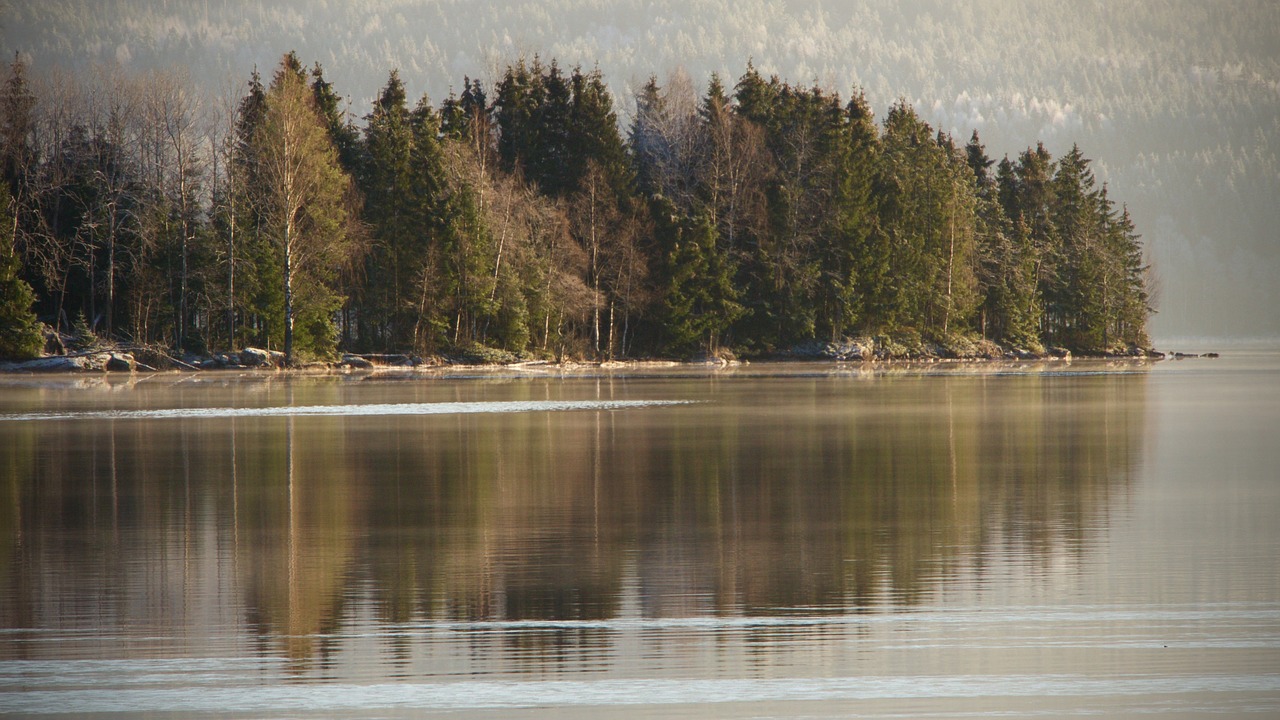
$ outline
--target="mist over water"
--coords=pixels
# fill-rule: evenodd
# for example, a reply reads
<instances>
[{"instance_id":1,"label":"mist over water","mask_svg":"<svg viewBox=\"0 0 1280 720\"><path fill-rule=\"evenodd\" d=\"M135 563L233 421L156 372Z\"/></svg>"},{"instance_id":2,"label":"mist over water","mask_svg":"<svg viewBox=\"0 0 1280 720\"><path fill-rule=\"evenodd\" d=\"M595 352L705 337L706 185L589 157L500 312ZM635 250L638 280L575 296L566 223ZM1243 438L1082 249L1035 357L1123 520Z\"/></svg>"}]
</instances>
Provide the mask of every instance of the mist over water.
<instances>
[{"instance_id":1,"label":"mist over water","mask_svg":"<svg viewBox=\"0 0 1280 720\"><path fill-rule=\"evenodd\" d=\"M1196 712L1265 716L1280 709L1280 596L1277 452L1269 431L1280 418L1280 358L1243 352L1217 361L902 369L823 365L748 366L734 371L592 372L592 376L391 379L310 378L74 385L55 380L13 381L0 389L0 414L11 417L39 407L62 418L0 423L0 487L13 501L0 519L0 708L23 714L143 711L190 716L309 714L338 717L554 713L580 717L805 715L872 717L1042 711L1120 716ZM229 415L201 410L452 406L521 409L520 413ZM126 410L185 409L175 417L111 419Z\"/></svg>"}]
</instances>

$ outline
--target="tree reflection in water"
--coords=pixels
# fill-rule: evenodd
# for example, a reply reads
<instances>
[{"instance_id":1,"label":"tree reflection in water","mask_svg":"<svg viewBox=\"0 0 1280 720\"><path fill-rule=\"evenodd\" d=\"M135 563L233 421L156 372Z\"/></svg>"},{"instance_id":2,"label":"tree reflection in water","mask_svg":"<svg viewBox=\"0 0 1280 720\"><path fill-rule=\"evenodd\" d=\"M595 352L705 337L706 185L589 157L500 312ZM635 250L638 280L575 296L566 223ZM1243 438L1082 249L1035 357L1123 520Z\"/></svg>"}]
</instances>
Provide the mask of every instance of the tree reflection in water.
<instances>
[{"instance_id":1,"label":"tree reflection in water","mask_svg":"<svg viewBox=\"0 0 1280 720\"><path fill-rule=\"evenodd\" d=\"M408 635L445 629L482 656L502 656L511 667L590 667L607 663L619 622L755 618L748 640L774 649L813 627L766 619L835 617L911 607L954 585L981 587L994 565L1032 575L1084 560L1117 504L1123 504L1143 440L1145 374L787 376L476 381L347 384L299 379L267 388L224 387L227 402L242 406L298 389L307 404L385 401L388 395L420 401L564 398L682 398L698 404L608 411L377 417L261 417L14 423L4 427L0 487L11 500L0 514L0 619L6 628L93 628L152 635L157 655L202 643L198 627L257 644L260 654L284 654L298 672L327 665L333 653L373 627L385 662L404 667L413 651ZM660 624L642 627L639 645L681 642ZM39 653L21 641L2 644L6 658Z\"/></svg>"}]
</instances>

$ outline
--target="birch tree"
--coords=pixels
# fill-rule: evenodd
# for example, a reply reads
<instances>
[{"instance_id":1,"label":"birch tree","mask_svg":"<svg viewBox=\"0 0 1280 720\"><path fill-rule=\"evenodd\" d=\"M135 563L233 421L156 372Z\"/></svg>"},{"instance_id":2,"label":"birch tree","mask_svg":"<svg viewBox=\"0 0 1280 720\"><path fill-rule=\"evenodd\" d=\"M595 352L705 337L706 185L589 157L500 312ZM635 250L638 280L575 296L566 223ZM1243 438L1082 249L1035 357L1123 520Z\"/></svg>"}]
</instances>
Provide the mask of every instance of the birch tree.
<instances>
[{"instance_id":1,"label":"birch tree","mask_svg":"<svg viewBox=\"0 0 1280 720\"><path fill-rule=\"evenodd\" d=\"M268 91L265 117L255 139L264 192L263 205L266 232L276 250L283 290L284 351L287 363L294 364L300 319L306 343L302 344L310 354L323 355L331 353L337 341L333 315L341 301L331 284L338 270L350 259L355 247L348 231L349 219L345 201L352 180L340 168L338 156L314 101L314 96L292 53L284 57Z\"/></svg>"}]
</instances>

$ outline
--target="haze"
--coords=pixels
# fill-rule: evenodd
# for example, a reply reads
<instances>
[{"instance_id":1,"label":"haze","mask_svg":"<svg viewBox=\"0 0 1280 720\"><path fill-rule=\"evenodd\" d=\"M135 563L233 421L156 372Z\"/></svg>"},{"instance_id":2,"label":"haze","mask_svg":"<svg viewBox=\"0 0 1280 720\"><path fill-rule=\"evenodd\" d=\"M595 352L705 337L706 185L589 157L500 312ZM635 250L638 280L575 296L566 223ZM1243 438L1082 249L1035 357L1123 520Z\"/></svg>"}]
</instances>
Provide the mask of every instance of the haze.
<instances>
[{"instance_id":1,"label":"haze","mask_svg":"<svg viewBox=\"0 0 1280 720\"><path fill-rule=\"evenodd\" d=\"M861 88L880 117L900 97L908 99L928 122L964 142L976 128L992 157L1011 156L1040 140L1057 156L1078 142L1115 198L1127 204L1144 238L1155 276L1157 310L1151 329L1157 345L1188 337L1280 338L1280 159L1280 2L1034 2L1002 0L960 4L938 0L915 0L892 7L854 0L658 0L568 0L484 2L461 0L283 0L272 2L174 0L163 2L41 0L0 3L0 35L4 52L26 56L36 77L58 66L74 72L95 63L117 63L128 69L181 68L210 95L244 83L255 66L269 71L283 52L295 48L305 63L317 62L360 117L392 68L399 68L411 97L426 91L437 102L468 75L489 83L510 59L538 54L568 67L600 65L624 112L634 107L632 92L649 77L684 68L701 85L715 71L732 84L750 60L763 72L841 92Z\"/></svg>"}]
</instances>

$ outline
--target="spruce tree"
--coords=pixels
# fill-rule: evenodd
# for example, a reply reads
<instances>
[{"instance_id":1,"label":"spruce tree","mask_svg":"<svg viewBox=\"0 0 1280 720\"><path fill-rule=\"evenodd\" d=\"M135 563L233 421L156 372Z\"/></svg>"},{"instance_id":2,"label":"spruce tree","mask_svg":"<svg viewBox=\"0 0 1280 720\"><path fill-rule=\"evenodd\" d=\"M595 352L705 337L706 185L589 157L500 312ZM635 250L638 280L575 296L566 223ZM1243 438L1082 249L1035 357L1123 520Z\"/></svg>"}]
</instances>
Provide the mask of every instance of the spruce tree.
<instances>
[{"instance_id":1,"label":"spruce tree","mask_svg":"<svg viewBox=\"0 0 1280 720\"><path fill-rule=\"evenodd\" d=\"M362 311L362 336L383 346L405 350L411 342L416 294L410 289L416 286L417 266L425 253L420 241L423 235L415 209L411 177L414 136L404 90L397 71L393 70L366 120L365 135L366 161L361 183L364 194L366 213L374 241L365 265Z\"/></svg>"},{"instance_id":2,"label":"spruce tree","mask_svg":"<svg viewBox=\"0 0 1280 720\"><path fill-rule=\"evenodd\" d=\"M450 305L457 277L446 271L444 239L450 233L449 224L454 218L447 207L449 184L440 136L443 129L443 119L433 111L428 98L424 94L409 116L412 139L408 178L411 202L409 214L416 229L416 247L421 254L415 260L412 290L414 297L412 343L415 349L421 351L437 350L447 344L451 322ZM445 136L452 142L465 142L463 137ZM458 132L464 132L470 123L462 123Z\"/></svg>"},{"instance_id":3,"label":"spruce tree","mask_svg":"<svg viewBox=\"0 0 1280 720\"><path fill-rule=\"evenodd\" d=\"M819 252L821 271L818 296L818 331L836 341L860 322L865 323L868 317L867 296L859 290L879 281L880 268L871 247L876 226L876 199L873 192L877 169L878 137L871 111L862 95L855 95L845 108L837 128L836 142L830 152L832 164L830 226L820 239Z\"/></svg>"},{"instance_id":4,"label":"spruce tree","mask_svg":"<svg viewBox=\"0 0 1280 720\"><path fill-rule=\"evenodd\" d=\"M669 144L663 136L662 121L666 111L665 100L655 76L651 76L635 98L636 110L628 135L627 144L639 191L647 198L661 192L661 178L660 167L670 152Z\"/></svg>"},{"instance_id":5,"label":"spruce tree","mask_svg":"<svg viewBox=\"0 0 1280 720\"><path fill-rule=\"evenodd\" d=\"M669 350L680 354L701 350L714 355L720 348L731 326L744 312L732 279L734 272L733 263L717 246L715 228L707 217L699 216L667 228L674 240L667 259L668 281L664 299Z\"/></svg>"},{"instance_id":6,"label":"spruce tree","mask_svg":"<svg viewBox=\"0 0 1280 720\"><path fill-rule=\"evenodd\" d=\"M358 131L349 118L346 110L342 107L343 101L325 77L320 63L316 62L311 71L312 81L311 85L317 108L321 115L337 152L340 163L345 171L353 177L358 173L362 159L361 154L362 149Z\"/></svg>"},{"instance_id":7,"label":"spruce tree","mask_svg":"<svg viewBox=\"0 0 1280 720\"><path fill-rule=\"evenodd\" d=\"M21 359L32 358L39 355L43 346L43 341L39 324L32 309L36 298L30 287L19 276L21 263L14 249L15 218L8 187L0 183L0 358Z\"/></svg>"},{"instance_id":8,"label":"spruce tree","mask_svg":"<svg viewBox=\"0 0 1280 720\"><path fill-rule=\"evenodd\" d=\"M1002 192L1013 193L1013 166L1006 158L999 163L996 174L992 175L989 170L994 163L987 155L976 130L965 149L967 163L973 174L977 192L976 198L977 262L976 270L980 300L977 328L982 336L1026 350L1037 351L1041 349L1038 337L1039 309L1036 293L1034 255L1031 251L1027 228L1021 221L1011 222L1005 213L1001 201Z\"/></svg>"}]
</instances>

